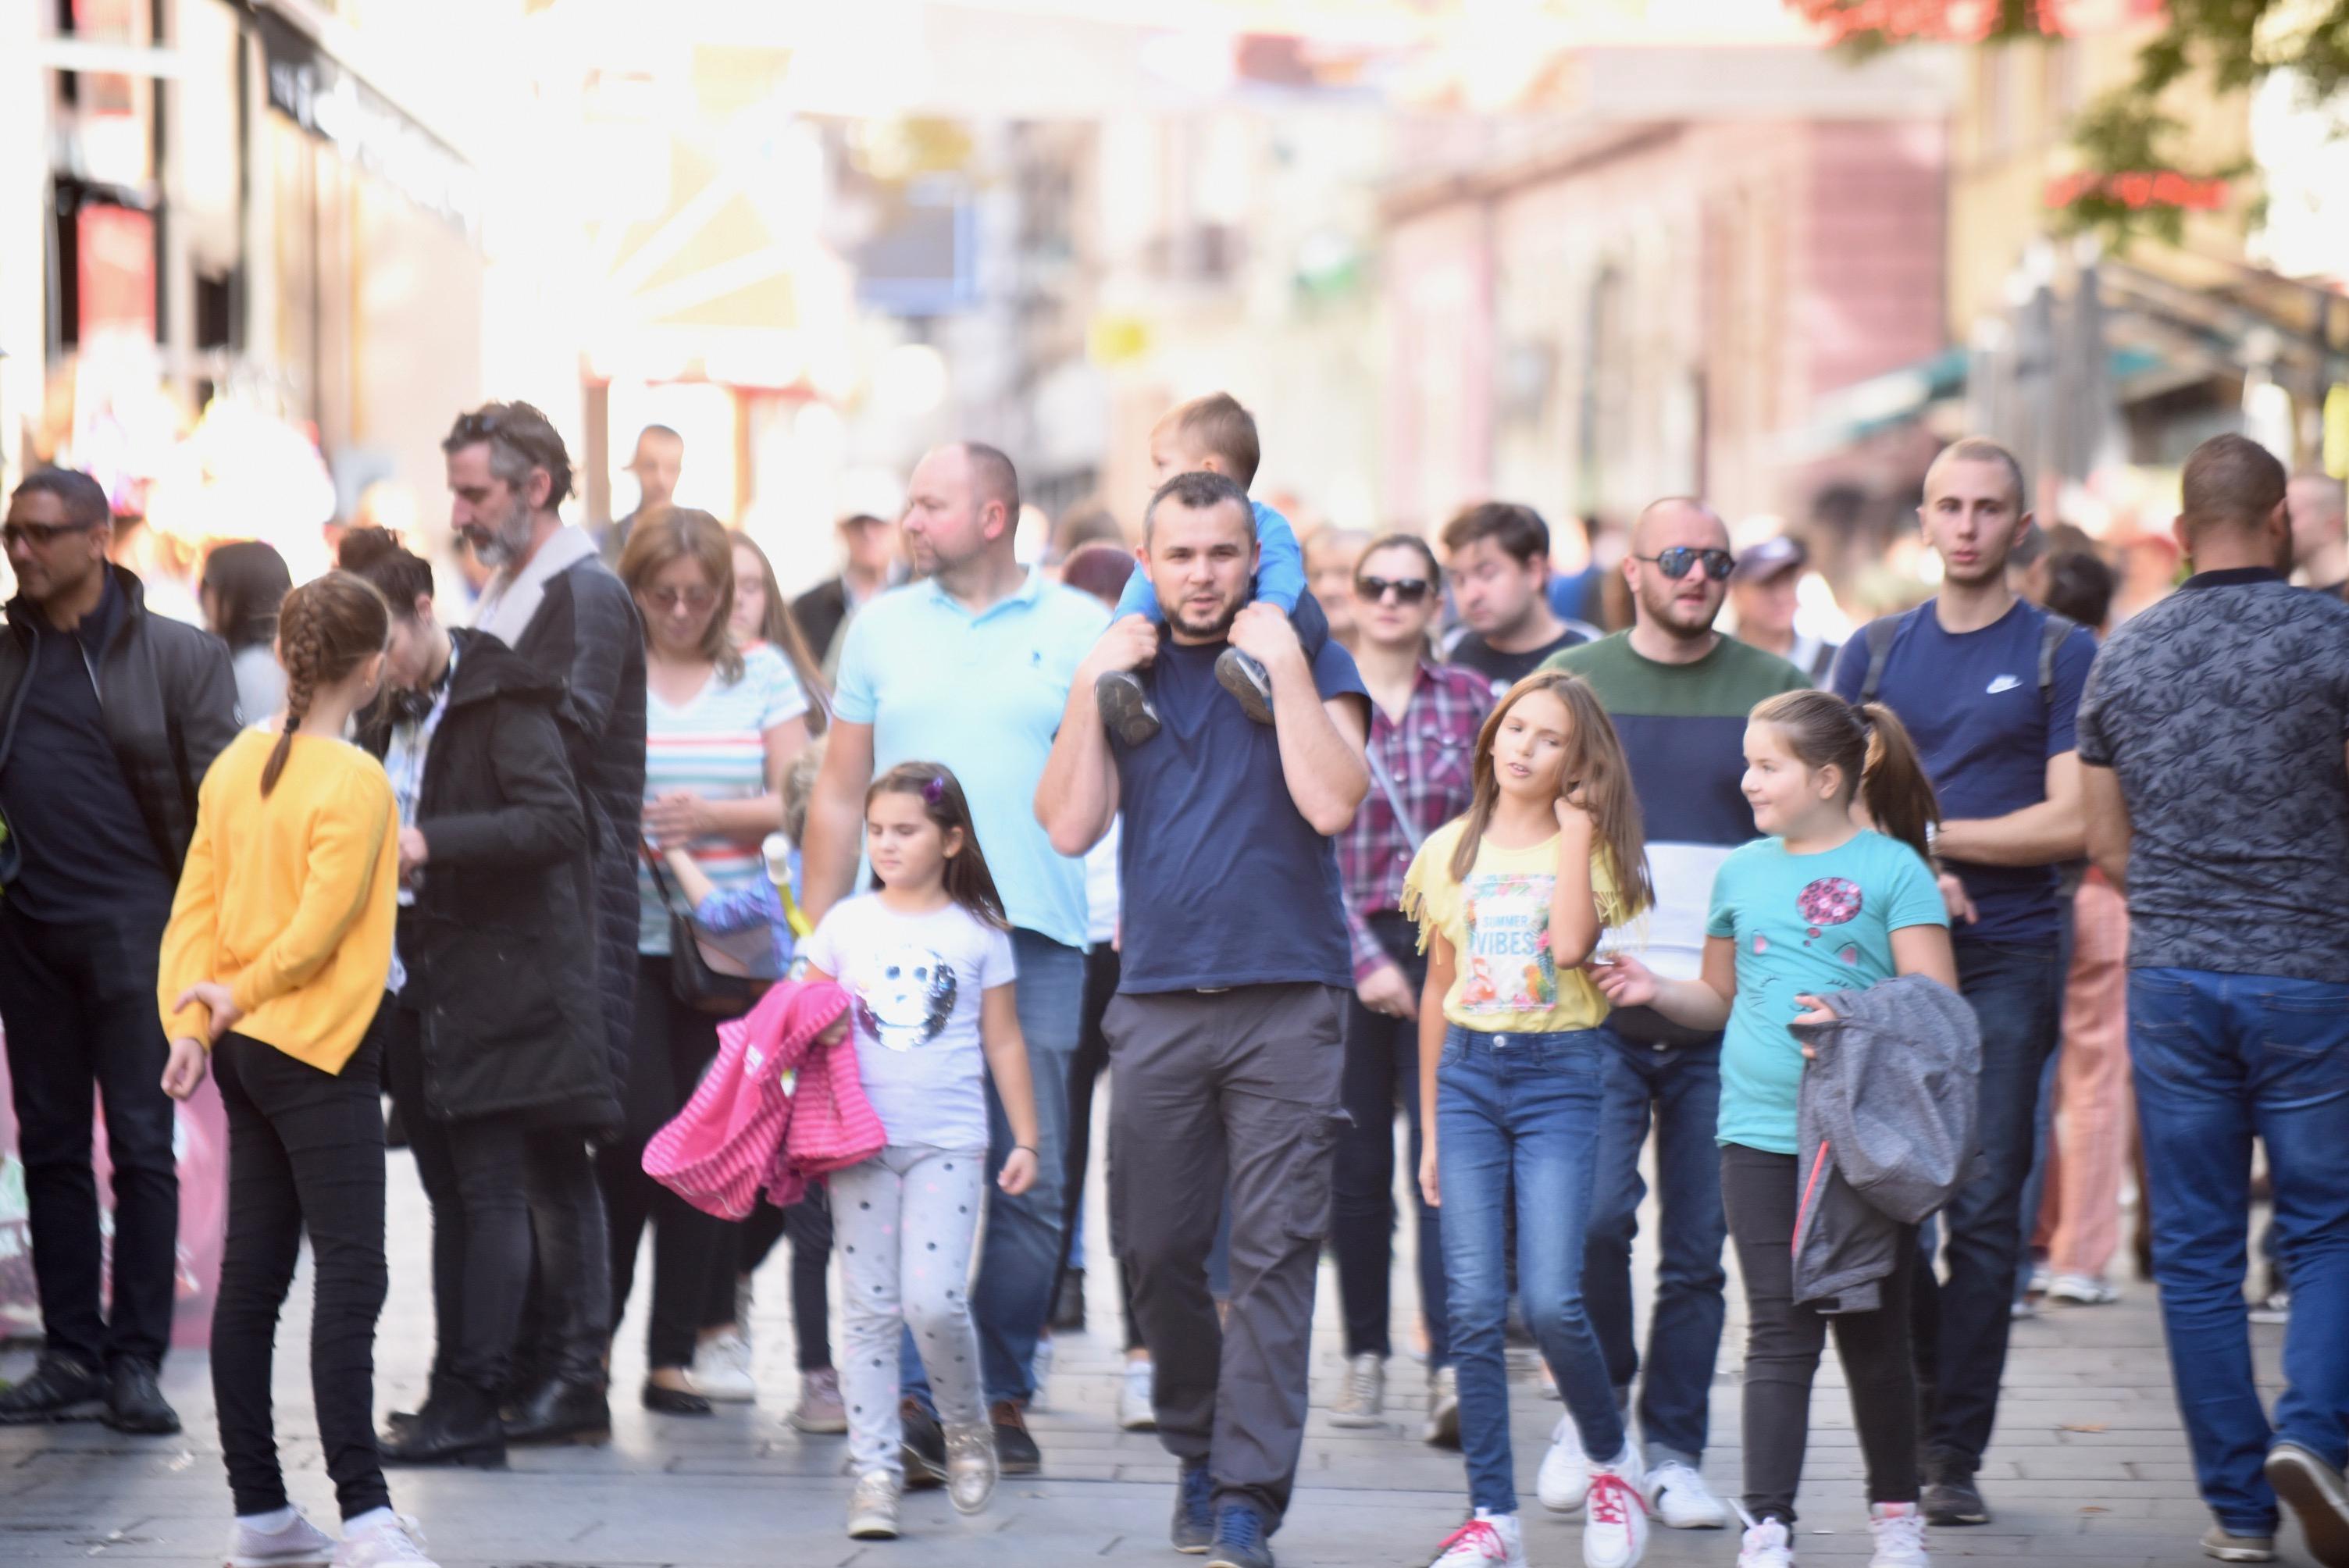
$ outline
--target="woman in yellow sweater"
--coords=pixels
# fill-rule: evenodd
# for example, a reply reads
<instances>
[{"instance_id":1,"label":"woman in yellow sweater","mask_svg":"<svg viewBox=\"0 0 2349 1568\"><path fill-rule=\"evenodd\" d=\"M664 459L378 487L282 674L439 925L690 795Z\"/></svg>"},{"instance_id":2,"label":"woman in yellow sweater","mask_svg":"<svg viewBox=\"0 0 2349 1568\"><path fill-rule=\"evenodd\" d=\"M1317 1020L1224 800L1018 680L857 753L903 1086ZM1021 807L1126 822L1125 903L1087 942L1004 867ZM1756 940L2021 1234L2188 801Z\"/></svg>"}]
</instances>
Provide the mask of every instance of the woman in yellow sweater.
<instances>
[{"instance_id":1,"label":"woman in yellow sweater","mask_svg":"<svg viewBox=\"0 0 2349 1568\"><path fill-rule=\"evenodd\" d=\"M286 674L286 711L279 722L244 731L218 758L200 787L198 820L160 958L159 1005L171 1048L162 1087L182 1099L215 1068L230 1129L230 1206L211 1354L219 1426L236 1513L226 1560L234 1568L428 1563L412 1526L391 1510L372 1430L374 1333L387 1289L380 1041L370 1028L393 962L398 818L388 780L375 758L339 738L379 688L389 617L382 596L361 578L336 571L292 592L282 606L277 653ZM310 1363L322 1444L346 1525L339 1542L310 1524L288 1502L274 1445L270 1385L274 1333L305 1228L316 1272Z\"/></svg>"}]
</instances>

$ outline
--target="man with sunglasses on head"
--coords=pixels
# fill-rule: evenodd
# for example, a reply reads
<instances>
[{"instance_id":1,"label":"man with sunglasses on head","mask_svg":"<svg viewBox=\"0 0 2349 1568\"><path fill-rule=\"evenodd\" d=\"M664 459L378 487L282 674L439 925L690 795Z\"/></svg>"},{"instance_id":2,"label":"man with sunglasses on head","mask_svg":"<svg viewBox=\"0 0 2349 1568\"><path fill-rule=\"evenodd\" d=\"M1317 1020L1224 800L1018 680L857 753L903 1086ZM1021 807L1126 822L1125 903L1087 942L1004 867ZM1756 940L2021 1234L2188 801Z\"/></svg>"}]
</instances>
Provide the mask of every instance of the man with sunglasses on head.
<instances>
[{"instance_id":1,"label":"man with sunglasses on head","mask_svg":"<svg viewBox=\"0 0 2349 1568\"><path fill-rule=\"evenodd\" d=\"M1940 593L1914 610L1872 623L1843 647L1830 684L1847 701L1883 701L1907 727L1933 784L1943 818L1933 844L1951 914L1961 990L1976 1012L1982 1041L1978 1134L1983 1161L1942 1212L1944 1269L1921 1268L1913 1299L1925 1471L1921 1507L1930 1524L1986 1524L1992 1516L1974 1480L1993 1426L2006 1352L2019 1255L2027 1235L2021 1201L2035 1159L2035 1116L2043 1068L2056 1044L2066 965L2058 867L2085 854L2085 825L2075 717L2097 645L2089 631L2021 599L2009 583L2008 558L2033 524L2018 461L1992 440L1970 437L1942 450L1927 471L1919 517L1944 567Z\"/></svg>"},{"instance_id":2,"label":"man with sunglasses on head","mask_svg":"<svg viewBox=\"0 0 2349 1568\"><path fill-rule=\"evenodd\" d=\"M149 612L140 579L108 560L114 530L106 492L86 473L51 469L31 474L11 497L1 534L18 584L0 648L0 1001L47 1347L34 1374L0 1397L0 1425L100 1417L121 1432L166 1435L181 1429L156 1380L172 1326L179 1202L172 1103L160 1086L168 1048L154 1006L158 956L195 816L198 781L236 733L234 684L226 646L206 634ZM115 1203L110 1311L100 1308L103 1248L92 1154L93 1089L105 1114Z\"/></svg>"},{"instance_id":3,"label":"man with sunglasses on head","mask_svg":"<svg viewBox=\"0 0 2349 1568\"><path fill-rule=\"evenodd\" d=\"M1442 531L1448 584L1464 628L1447 650L1447 661L1485 674L1498 696L1563 649L1591 640L1591 629L1566 622L1552 610L1548 597L1550 539L1547 524L1533 508L1494 500L1471 507L1450 521Z\"/></svg>"},{"instance_id":4,"label":"man with sunglasses on head","mask_svg":"<svg viewBox=\"0 0 2349 1568\"><path fill-rule=\"evenodd\" d=\"M1709 1397L1724 1315L1723 1251L1725 1231L1716 1141L1721 1034L1690 1031L1645 1008L1617 1008L1603 1026L1616 1053L1606 1083L1583 1276L1585 1299L1620 1402L1628 1410L1636 1379L1651 1508L1672 1528L1723 1528L1729 1515L1700 1474L1708 1436ZM1730 852L1757 834L1742 787L1746 717L1760 701L1811 684L1790 662L1714 631L1734 563L1724 522L1697 499L1665 498L1640 514L1623 569L1635 608L1631 628L1553 656L1546 665L1585 678L1608 709L1624 745L1643 812L1656 898L1642 957L1661 974L1692 979L1700 971L1713 875ZM1639 1162L1652 1125L1661 1208L1658 1274L1641 1381L1630 1264L1644 1187ZM1561 1419L1538 1478L1541 1501L1555 1511L1580 1507L1588 1468L1571 1419Z\"/></svg>"}]
</instances>

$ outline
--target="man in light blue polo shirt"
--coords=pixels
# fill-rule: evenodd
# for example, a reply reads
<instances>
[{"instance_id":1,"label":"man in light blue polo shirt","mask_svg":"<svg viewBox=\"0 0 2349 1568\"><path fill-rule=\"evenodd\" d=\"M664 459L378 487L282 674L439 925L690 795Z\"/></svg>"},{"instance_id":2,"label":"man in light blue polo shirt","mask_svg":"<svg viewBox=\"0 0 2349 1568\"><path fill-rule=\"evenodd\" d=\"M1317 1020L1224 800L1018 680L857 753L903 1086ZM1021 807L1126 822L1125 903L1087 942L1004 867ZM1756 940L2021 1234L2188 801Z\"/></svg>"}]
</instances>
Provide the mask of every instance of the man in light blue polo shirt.
<instances>
[{"instance_id":1,"label":"man in light blue polo shirt","mask_svg":"<svg viewBox=\"0 0 2349 1568\"><path fill-rule=\"evenodd\" d=\"M929 452L912 473L903 529L922 580L885 593L863 608L843 633L833 726L805 830L806 907L816 919L849 892L857 872L865 790L877 773L908 760L941 762L957 775L970 802L979 840L1014 927L1019 1015L1034 1080L1040 1134L1036 1183L1018 1199L993 1194L972 1305L979 1334L982 1378L1004 1474L1036 1474L1041 1460L1023 1420L1037 1340L1049 1313L1061 1248L1069 1064L1079 1033L1088 919L1083 862L1054 852L1032 804L1077 669L1109 622L1101 603L1019 566L1011 548L1019 506L1015 469L998 449L963 442ZM944 1480L943 1440L907 1339L905 1461L909 1482ZM999 1168L1012 1148L1009 1124L989 1086L990 1166Z\"/></svg>"}]
</instances>

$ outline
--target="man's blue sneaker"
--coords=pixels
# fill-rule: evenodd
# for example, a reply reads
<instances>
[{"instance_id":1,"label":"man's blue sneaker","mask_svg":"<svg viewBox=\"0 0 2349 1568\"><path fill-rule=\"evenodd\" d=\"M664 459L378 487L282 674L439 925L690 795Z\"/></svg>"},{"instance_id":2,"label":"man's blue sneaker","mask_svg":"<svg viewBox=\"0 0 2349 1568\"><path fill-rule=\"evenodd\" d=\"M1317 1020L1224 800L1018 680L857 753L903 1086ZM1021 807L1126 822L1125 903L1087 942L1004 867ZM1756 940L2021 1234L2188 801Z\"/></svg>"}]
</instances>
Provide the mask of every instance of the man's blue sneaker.
<instances>
[{"instance_id":1,"label":"man's blue sneaker","mask_svg":"<svg viewBox=\"0 0 2349 1568\"><path fill-rule=\"evenodd\" d=\"M1275 1560L1268 1541L1263 1522L1252 1506L1234 1502L1222 1505L1216 1512L1215 1539L1207 1556L1206 1568L1275 1568Z\"/></svg>"},{"instance_id":2,"label":"man's blue sneaker","mask_svg":"<svg viewBox=\"0 0 2349 1568\"><path fill-rule=\"evenodd\" d=\"M1212 1475L1206 1462L1183 1467L1178 1477L1178 1491L1171 1528L1171 1541L1176 1551L1195 1555L1207 1552L1216 1538Z\"/></svg>"}]
</instances>

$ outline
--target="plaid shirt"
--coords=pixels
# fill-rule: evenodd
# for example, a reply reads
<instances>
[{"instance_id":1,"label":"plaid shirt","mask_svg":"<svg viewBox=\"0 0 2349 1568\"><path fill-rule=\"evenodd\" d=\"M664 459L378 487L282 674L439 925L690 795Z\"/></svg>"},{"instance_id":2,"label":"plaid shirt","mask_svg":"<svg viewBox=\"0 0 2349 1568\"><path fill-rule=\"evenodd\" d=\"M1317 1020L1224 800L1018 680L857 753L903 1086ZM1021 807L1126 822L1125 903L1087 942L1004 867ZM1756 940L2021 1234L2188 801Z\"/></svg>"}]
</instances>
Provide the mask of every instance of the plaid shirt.
<instances>
[{"instance_id":1,"label":"plaid shirt","mask_svg":"<svg viewBox=\"0 0 2349 1568\"><path fill-rule=\"evenodd\" d=\"M1470 668L1421 663L1413 692L1400 723L1373 703L1369 754L1383 766L1413 819L1409 831L1398 821L1392 803L1375 778L1352 823L1336 843L1356 979L1360 980L1392 960L1369 927L1367 916L1398 910L1403 880L1415 852L1413 842L1466 810L1472 799L1475 748L1480 727L1496 700L1488 677Z\"/></svg>"}]
</instances>

